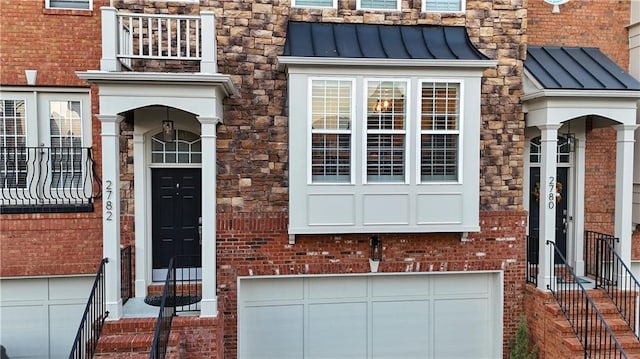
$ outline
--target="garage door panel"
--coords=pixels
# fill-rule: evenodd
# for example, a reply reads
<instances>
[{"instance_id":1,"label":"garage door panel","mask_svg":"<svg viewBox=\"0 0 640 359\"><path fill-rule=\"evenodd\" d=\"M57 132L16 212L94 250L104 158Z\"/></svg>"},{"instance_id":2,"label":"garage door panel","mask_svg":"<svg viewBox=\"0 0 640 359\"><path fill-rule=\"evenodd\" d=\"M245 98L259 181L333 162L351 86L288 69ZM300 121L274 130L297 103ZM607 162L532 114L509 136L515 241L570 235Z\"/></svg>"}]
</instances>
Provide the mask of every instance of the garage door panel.
<instances>
[{"instance_id":1,"label":"garage door panel","mask_svg":"<svg viewBox=\"0 0 640 359\"><path fill-rule=\"evenodd\" d=\"M309 345L305 358L366 358L367 354L367 303L333 303L331 304L314 304L309 306L308 334L307 339Z\"/></svg>"},{"instance_id":2,"label":"garage door panel","mask_svg":"<svg viewBox=\"0 0 640 359\"><path fill-rule=\"evenodd\" d=\"M492 344L490 335L492 326L490 316L491 310L488 299L470 299L436 300L434 312L435 358L492 358Z\"/></svg>"},{"instance_id":3,"label":"garage door panel","mask_svg":"<svg viewBox=\"0 0 640 359\"><path fill-rule=\"evenodd\" d=\"M48 358L48 327L42 325L43 319L47 317L47 310L46 306L40 305L35 306L26 306L0 307L0 317L2 321L0 328L0 341L5 347L10 358ZM67 352L65 356L69 356Z\"/></svg>"},{"instance_id":4,"label":"garage door panel","mask_svg":"<svg viewBox=\"0 0 640 359\"><path fill-rule=\"evenodd\" d=\"M309 299L329 299L352 298L365 298L368 293L367 279L362 277L347 277L337 282L333 277L323 277L321 278L317 278L307 279L308 283Z\"/></svg>"},{"instance_id":5,"label":"garage door panel","mask_svg":"<svg viewBox=\"0 0 640 359\"><path fill-rule=\"evenodd\" d=\"M87 297L91 290L93 283L93 278L87 278L84 280L70 280L67 278L51 278L49 281L49 300L68 300L79 299L86 302Z\"/></svg>"},{"instance_id":6,"label":"garage door panel","mask_svg":"<svg viewBox=\"0 0 640 359\"><path fill-rule=\"evenodd\" d=\"M371 278L372 292L372 297L407 296L427 296L429 292L429 281L423 276L418 277L414 276L380 276Z\"/></svg>"},{"instance_id":7,"label":"garage door panel","mask_svg":"<svg viewBox=\"0 0 640 359\"><path fill-rule=\"evenodd\" d=\"M246 285L242 287L243 292L242 297L249 301L254 301L258 302L263 301L292 300L301 300L303 297L303 283L302 279L286 278L288 279L263 279L250 281L250 285Z\"/></svg>"},{"instance_id":8,"label":"garage door panel","mask_svg":"<svg viewBox=\"0 0 640 359\"><path fill-rule=\"evenodd\" d=\"M51 346L50 350L52 358L62 358L68 356L82 317L84 311L85 305L76 304L74 305L52 305L49 307L50 327L50 340Z\"/></svg>"},{"instance_id":9,"label":"garage door panel","mask_svg":"<svg viewBox=\"0 0 640 359\"><path fill-rule=\"evenodd\" d=\"M48 295L47 290L47 279L31 279L26 281L16 280L0 280L0 290L2 302L19 301L23 301L26 299L30 301L46 300Z\"/></svg>"},{"instance_id":10,"label":"garage door panel","mask_svg":"<svg viewBox=\"0 0 640 359\"><path fill-rule=\"evenodd\" d=\"M434 295L439 296L443 296L462 295L466 296L471 294L484 295L482 296L488 295L490 286L489 283L491 277L485 273L481 273L479 274L466 274L444 275L437 275L433 277L434 291Z\"/></svg>"},{"instance_id":11,"label":"garage door panel","mask_svg":"<svg viewBox=\"0 0 640 359\"><path fill-rule=\"evenodd\" d=\"M243 345L243 349L247 349L241 357L250 358L293 358L298 359L303 357L303 305L290 305L286 306L252 307L246 308L244 312L242 326L243 330L242 335L242 342L250 345Z\"/></svg>"},{"instance_id":12,"label":"garage door panel","mask_svg":"<svg viewBox=\"0 0 640 359\"><path fill-rule=\"evenodd\" d=\"M373 359L398 358L428 358L429 339L430 335L428 326L429 306L429 301L406 301L404 302L376 302L372 304L372 355Z\"/></svg>"}]
</instances>

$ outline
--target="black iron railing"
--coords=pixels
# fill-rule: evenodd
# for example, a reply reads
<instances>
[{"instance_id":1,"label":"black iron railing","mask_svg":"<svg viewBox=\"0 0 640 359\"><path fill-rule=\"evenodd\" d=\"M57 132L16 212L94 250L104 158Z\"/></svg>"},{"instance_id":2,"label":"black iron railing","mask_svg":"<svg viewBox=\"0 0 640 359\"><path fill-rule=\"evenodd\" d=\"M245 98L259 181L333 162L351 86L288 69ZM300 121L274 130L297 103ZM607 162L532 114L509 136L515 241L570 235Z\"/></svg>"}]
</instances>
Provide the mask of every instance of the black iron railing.
<instances>
[{"instance_id":1,"label":"black iron railing","mask_svg":"<svg viewBox=\"0 0 640 359\"><path fill-rule=\"evenodd\" d=\"M127 246L121 249L121 297L123 305L133 296L132 277L132 246Z\"/></svg>"},{"instance_id":2,"label":"black iron railing","mask_svg":"<svg viewBox=\"0 0 640 359\"><path fill-rule=\"evenodd\" d=\"M93 210L93 199L99 196L101 188L99 177L95 174L95 166L91 148L71 147L0 147L0 213L51 212L65 212L88 211Z\"/></svg>"},{"instance_id":3,"label":"black iron railing","mask_svg":"<svg viewBox=\"0 0 640 359\"><path fill-rule=\"evenodd\" d=\"M167 274L164 284L163 292L156 326L151 350L149 358L152 359L164 359L167 351L169 336L173 318L176 312L175 307L170 303L175 302L176 291L175 290L175 279L176 271L174 265L174 258L172 258L169 263Z\"/></svg>"},{"instance_id":4,"label":"black iron railing","mask_svg":"<svg viewBox=\"0 0 640 359\"><path fill-rule=\"evenodd\" d=\"M170 260L161 300L159 314L154 335L153 344L150 355L150 359L157 359L164 358L167 352L170 331L173 317L178 312L196 311L200 309L201 295L201 256L176 256Z\"/></svg>"},{"instance_id":5,"label":"black iron railing","mask_svg":"<svg viewBox=\"0 0 640 359\"><path fill-rule=\"evenodd\" d=\"M578 280L572 267L568 265L565 258L552 241L546 241L547 245L552 246L555 257L551 255L549 259L550 268L556 268L556 280L552 280L548 287L559 304L561 311L570 323L571 327L584 349L584 358L603 358L618 359L628 357L600 312L580 281ZM560 277L557 272L563 273ZM556 267L562 267L561 271Z\"/></svg>"},{"instance_id":6,"label":"black iron railing","mask_svg":"<svg viewBox=\"0 0 640 359\"><path fill-rule=\"evenodd\" d=\"M611 235L586 230L585 235L585 265L587 275L594 276L596 286L604 289L613 302L623 318L633 333L638 337L638 309L640 290L640 284L629 268L622 260L616 251L614 246L618 239Z\"/></svg>"},{"instance_id":7,"label":"black iron railing","mask_svg":"<svg viewBox=\"0 0 640 359\"><path fill-rule=\"evenodd\" d=\"M538 247L539 249L538 237L531 236L527 236L526 240L527 246L526 277L526 281L533 284L537 286L538 280L537 281L538 268L539 254Z\"/></svg>"},{"instance_id":8,"label":"black iron railing","mask_svg":"<svg viewBox=\"0 0 640 359\"><path fill-rule=\"evenodd\" d=\"M93 286L74 341L71 351L69 355L69 359L79 359L92 358L95 352L104 322L110 313L106 310L105 297L105 266L109 259L104 258L101 262L95 278Z\"/></svg>"}]
</instances>

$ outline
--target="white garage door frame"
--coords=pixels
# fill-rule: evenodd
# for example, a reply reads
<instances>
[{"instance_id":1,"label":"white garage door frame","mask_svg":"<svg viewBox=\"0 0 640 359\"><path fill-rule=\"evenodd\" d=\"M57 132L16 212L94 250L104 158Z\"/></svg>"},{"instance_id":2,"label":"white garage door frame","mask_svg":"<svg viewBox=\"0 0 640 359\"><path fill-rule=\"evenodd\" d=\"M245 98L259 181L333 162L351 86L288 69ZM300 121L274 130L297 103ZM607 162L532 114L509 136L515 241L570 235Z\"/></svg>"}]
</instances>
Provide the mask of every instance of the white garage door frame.
<instances>
[{"instance_id":1,"label":"white garage door frame","mask_svg":"<svg viewBox=\"0 0 640 359\"><path fill-rule=\"evenodd\" d=\"M92 275L77 275L71 276L0 278L0 343L5 347L10 358L59 358L68 356L85 308L94 279Z\"/></svg>"},{"instance_id":2,"label":"white garage door frame","mask_svg":"<svg viewBox=\"0 0 640 359\"><path fill-rule=\"evenodd\" d=\"M503 328L503 271L474 271L470 272L429 272L326 275L249 276L238 277L238 358L359 358L468 358L471 352L473 358L502 358Z\"/></svg>"}]
</instances>

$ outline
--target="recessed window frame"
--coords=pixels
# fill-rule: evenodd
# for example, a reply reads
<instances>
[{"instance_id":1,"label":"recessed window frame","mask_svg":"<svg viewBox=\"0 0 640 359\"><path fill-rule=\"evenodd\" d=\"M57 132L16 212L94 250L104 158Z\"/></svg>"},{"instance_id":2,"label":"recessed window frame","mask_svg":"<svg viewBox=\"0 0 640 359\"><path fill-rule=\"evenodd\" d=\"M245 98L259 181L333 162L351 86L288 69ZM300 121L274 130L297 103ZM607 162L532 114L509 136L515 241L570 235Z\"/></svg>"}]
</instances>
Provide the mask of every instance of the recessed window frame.
<instances>
[{"instance_id":1,"label":"recessed window frame","mask_svg":"<svg viewBox=\"0 0 640 359\"><path fill-rule=\"evenodd\" d=\"M45 0L45 8L55 10L72 10L93 11L93 0ZM75 3L82 4L86 3L88 7L74 7L64 6L63 4L57 5L57 3Z\"/></svg>"},{"instance_id":2,"label":"recessed window frame","mask_svg":"<svg viewBox=\"0 0 640 359\"><path fill-rule=\"evenodd\" d=\"M356 172L356 148L356 140L355 135L358 128L358 121L356 117L356 100L357 86L355 78L345 77L310 77L307 84L308 88L307 105L308 110L306 123L307 131L307 185L351 185L355 184ZM351 94L350 99L350 110L351 124L349 129L321 130L313 131L313 87L314 81L335 81L349 83L351 87L350 90ZM313 162L313 133L318 134L350 134L350 167L349 180L344 182L336 181L314 181L312 164Z\"/></svg>"},{"instance_id":3,"label":"recessed window frame","mask_svg":"<svg viewBox=\"0 0 640 359\"><path fill-rule=\"evenodd\" d=\"M428 4L429 2L438 1L443 1L441 0L422 0L422 12L439 13L461 13L466 11L466 0L445 0L448 1L458 1L459 3L459 9L455 10L445 9L428 9Z\"/></svg>"},{"instance_id":4,"label":"recessed window frame","mask_svg":"<svg viewBox=\"0 0 640 359\"><path fill-rule=\"evenodd\" d=\"M368 7L363 7L362 2L365 1L376 1L374 0L357 0L356 3L356 9L359 10L383 11L401 11L401 0L391 0L396 2L396 4L395 8L391 8L375 7L374 6ZM388 1L386 0L381 0L384 1Z\"/></svg>"},{"instance_id":5,"label":"recessed window frame","mask_svg":"<svg viewBox=\"0 0 640 359\"><path fill-rule=\"evenodd\" d=\"M418 81L418 89L419 95L416 95L416 128L415 132L416 150L415 156L416 160L416 183L425 185L440 184L462 184L464 177L464 130L465 126L464 117L465 102L464 95L465 91L464 86L464 80L460 79L433 79L423 78ZM448 130L444 131L432 130L422 130L422 88L425 83L446 84L456 84L458 87L458 117L457 130ZM457 161L457 180L422 180L422 135L430 133L435 134L457 134L458 138Z\"/></svg>"},{"instance_id":6,"label":"recessed window frame","mask_svg":"<svg viewBox=\"0 0 640 359\"><path fill-rule=\"evenodd\" d=\"M405 78L385 77L365 77L359 90L362 91L363 101L361 120L362 125L361 134L361 152L362 166L361 170L362 178L362 183L366 185L403 184L408 184L412 170L409 165L409 159L412 130L412 124L411 119L412 115L410 110L412 101L416 101L412 97L410 79ZM404 130L369 130L367 125L368 123L369 107L368 94L369 84L374 82L393 82L404 83L404 88L405 92L404 99ZM404 179L401 181L379 181L369 180L368 171L368 135L371 134L393 134L404 135L404 162L403 166L404 170Z\"/></svg>"},{"instance_id":7,"label":"recessed window frame","mask_svg":"<svg viewBox=\"0 0 640 359\"><path fill-rule=\"evenodd\" d=\"M295 8L318 8L327 9L332 8L337 9L337 0L331 0L329 1L333 4L329 5L322 5L304 4L300 4L298 3L302 0L292 0L292 4L291 6Z\"/></svg>"}]
</instances>

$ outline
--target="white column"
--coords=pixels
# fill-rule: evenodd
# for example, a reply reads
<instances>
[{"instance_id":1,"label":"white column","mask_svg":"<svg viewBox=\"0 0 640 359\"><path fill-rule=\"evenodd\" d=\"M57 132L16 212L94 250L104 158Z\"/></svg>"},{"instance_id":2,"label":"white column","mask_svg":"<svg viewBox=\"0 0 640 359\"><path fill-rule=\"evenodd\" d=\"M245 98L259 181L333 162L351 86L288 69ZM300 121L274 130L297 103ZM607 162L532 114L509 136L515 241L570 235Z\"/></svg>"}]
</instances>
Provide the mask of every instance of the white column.
<instances>
[{"instance_id":1,"label":"white column","mask_svg":"<svg viewBox=\"0 0 640 359\"><path fill-rule=\"evenodd\" d=\"M638 125L618 125L614 127L617 131L615 193L615 227L614 234L620 240L616 245L616 249L626 265L630 267L631 253L632 218L633 186L633 168L634 164L633 159L634 155L635 131Z\"/></svg>"},{"instance_id":2,"label":"white column","mask_svg":"<svg viewBox=\"0 0 640 359\"><path fill-rule=\"evenodd\" d=\"M216 187L217 183L216 178L216 168L217 124L220 123L220 119L213 117L197 117L201 124L202 158L202 270L202 286L201 317L208 317L217 316L218 312L217 296L216 291L217 286L216 259Z\"/></svg>"},{"instance_id":3,"label":"white column","mask_svg":"<svg viewBox=\"0 0 640 359\"><path fill-rule=\"evenodd\" d=\"M539 245L538 288L546 291L554 279L554 268L553 264L554 254L553 247L545 242L550 241L555 242L556 193L557 157L557 135L560 124L548 124L539 126L541 133L541 160L540 179L539 202Z\"/></svg>"},{"instance_id":4,"label":"white column","mask_svg":"<svg viewBox=\"0 0 640 359\"><path fill-rule=\"evenodd\" d=\"M148 246L147 221L149 216L146 195L146 182L144 142L144 135L139 133L134 133L133 137L134 149L134 174L135 238L135 297L145 297L147 293L147 287L151 280L149 271L150 265L148 265L151 251L150 246Z\"/></svg>"},{"instance_id":5,"label":"white column","mask_svg":"<svg viewBox=\"0 0 640 359\"><path fill-rule=\"evenodd\" d=\"M202 55L200 67L200 72L205 73L210 73L214 74L217 73L216 44L215 13L212 11L200 11L201 20L202 48Z\"/></svg>"},{"instance_id":6,"label":"white column","mask_svg":"<svg viewBox=\"0 0 640 359\"><path fill-rule=\"evenodd\" d=\"M575 259L575 273L579 276L584 276L585 272L584 251L584 245L585 197L585 138L583 134L576 142L574 165L575 173L575 179L574 183L575 187L573 191L575 199L574 202L574 207L572 211L573 221L573 235L571 239L574 244L573 258Z\"/></svg>"},{"instance_id":7,"label":"white column","mask_svg":"<svg viewBox=\"0 0 640 359\"><path fill-rule=\"evenodd\" d=\"M119 140L121 115L99 115L95 116L101 121L102 155L102 181L103 257L108 258L108 263L106 267L106 283L105 294L106 308L109 312L108 320L119 320L122 316L120 246L120 191L119 180L120 176L119 159Z\"/></svg>"},{"instance_id":8,"label":"white column","mask_svg":"<svg viewBox=\"0 0 640 359\"><path fill-rule=\"evenodd\" d=\"M113 7L101 7L102 19L101 17L102 27L101 29L102 33L102 48L101 71L120 71L121 67L119 62L116 57L118 49L118 33L117 10Z\"/></svg>"}]
</instances>

